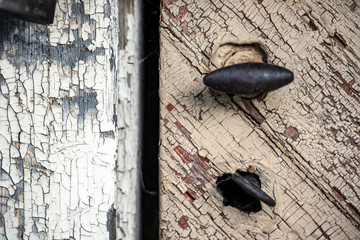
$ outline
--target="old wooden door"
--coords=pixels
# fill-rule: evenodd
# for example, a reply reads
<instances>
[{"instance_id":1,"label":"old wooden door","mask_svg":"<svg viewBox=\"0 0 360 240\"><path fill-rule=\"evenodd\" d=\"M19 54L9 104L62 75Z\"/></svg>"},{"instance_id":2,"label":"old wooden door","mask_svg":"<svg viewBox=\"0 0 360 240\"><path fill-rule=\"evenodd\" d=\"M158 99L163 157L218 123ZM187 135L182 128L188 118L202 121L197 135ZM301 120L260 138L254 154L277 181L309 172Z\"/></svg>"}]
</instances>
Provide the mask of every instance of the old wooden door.
<instances>
[{"instance_id":1,"label":"old wooden door","mask_svg":"<svg viewBox=\"0 0 360 240\"><path fill-rule=\"evenodd\" d=\"M160 143L161 239L360 239L360 182L359 178L360 142L359 112L360 108L360 28L360 6L358 1L315 1L220 0L210 1L164 0L161 9L160 36L161 45L160 82L161 113L160 118L161 135ZM268 63L286 67L295 73L294 83L259 98L250 100L213 91L204 86L202 78L211 70L240 61L237 56L242 45L259 46L265 51ZM250 165L255 167L264 191L276 200L276 206L272 208L264 205L260 212L247 214L229 206L224 206L222 196L215 190L217 177L238 169L246 171Z\"/></svg>"},{"instance_id":2,"label":"old wooden door","mask_svg":"<svg viewBox=\"0 0 360 240\"><path fill-rule=\"evenodd\" d=\"M0 239L135 239L138 219L138 208L139 110L139 63L138 59L139 29L139 1L110 1L58 0L56 8L54 23L49 25L40 25L6 17L0 16L0 196L1 203L0 214Z\"/></svg>"}]
</instances>

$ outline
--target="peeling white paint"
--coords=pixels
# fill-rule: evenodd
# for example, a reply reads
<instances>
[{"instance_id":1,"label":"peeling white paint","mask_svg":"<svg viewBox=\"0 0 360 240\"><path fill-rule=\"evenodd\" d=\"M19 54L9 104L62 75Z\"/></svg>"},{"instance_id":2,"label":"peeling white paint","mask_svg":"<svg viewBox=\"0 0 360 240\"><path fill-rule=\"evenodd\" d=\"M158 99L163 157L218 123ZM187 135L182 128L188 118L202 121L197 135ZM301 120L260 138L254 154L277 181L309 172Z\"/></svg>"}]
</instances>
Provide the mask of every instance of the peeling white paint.
<instances>
[{"instance_id":1,"label":"peeling white paint","mask_svg":"<svg viewBox=\"0 0 360 240\"><path fill-rule=\"evenodd\" d=\"M139 75L141 61L139 53L140 39L140 2L136 0L124 5L131 5L130 9L124 9L127 26L127 35L123 38L127 40L124 49L119 49L119 63L118 90L119 94L118 119L118 146L117 187L117 211L119 215L116 234L118 239L135 239L137 235L139 227L137 225L139 218L138 206L139 202L139 175L138 171L139 166L140 152L133 149L139 149L140 143L139 133L140 131L140 103L141 99L140 92L140 82Z\"/></svg>"},{"instance_id":2,"label":"peeling white paint","mask_svg":"<svg viewBox=\"0 0 360 240\"><path fill-rule=\"evenodd\" d=\"M304 4L300 1L230 1L198 1L188 5L185 1L164 1L162 7L160 35L161 48L160 65L160 131L161 237L167 239L328 239L359 239L359 176L358 171L359 135L356 129L360 106L357 89L359 85L359 59L355 59L359 54L359 30L356 26L359 21L358 6L352 2L327 1L323 4L309 0ZM266 47L269 62L287 67L294 72L295 80L288 86L269 93L264 99L246 100L211 91L203 85L202 78L211 68L207 62L213 62L220 43L231 43L231 48L243 43L245 37ZM222 174L247 169L249 165L256 166L264 191L276 197L276 206L272 208L264 206L263 211L253 214L245 214L223 204L223 198L216 192L215 179ZM209 150L206 159L197 159L203 149ZM223 51L219 63L231 62ZM322 19L327 23L322 24L319 18L323 13L331 14ZM247 100L253 107L244 106ZM333 36L335 27L338 35Z\"/></svg>"},{"instance_id":3,"label":"peeling white paint","mask_svg":"<svg viewBox=\"0 0 360 240\"><path fill-rule=\"evenodd\" d=\"M136 237L137 166L138 162L139 120L139 79L137 78L139 69L137 43L137 20L129 15L129 46L118 54L118 13L117 4L104 1L83 1L59 0L57 6L54 23L46 27L34 24L27 24L24 30L16 26L15 30L27 45L27 49L34 48L31 59L25 59L28 54L9 46L21 44L4 40L0 65L0 196L7 201L0 208L0 238L16 239L107 239L112 236L109 232L109 225L108 212L115 206L120 217L117 229L126 235L118 234L118 239L125 235L128 240ZM38 34L45 44L29 41L26 32ZM135 66L126 64L130 60L136 62ZM127 74L131 74L130 85ZM113 120L117 118L118 126ZM80 13L83 7L85 14ZM44 48L45 54L40 51Z\"/></svg>"}]
</instances>

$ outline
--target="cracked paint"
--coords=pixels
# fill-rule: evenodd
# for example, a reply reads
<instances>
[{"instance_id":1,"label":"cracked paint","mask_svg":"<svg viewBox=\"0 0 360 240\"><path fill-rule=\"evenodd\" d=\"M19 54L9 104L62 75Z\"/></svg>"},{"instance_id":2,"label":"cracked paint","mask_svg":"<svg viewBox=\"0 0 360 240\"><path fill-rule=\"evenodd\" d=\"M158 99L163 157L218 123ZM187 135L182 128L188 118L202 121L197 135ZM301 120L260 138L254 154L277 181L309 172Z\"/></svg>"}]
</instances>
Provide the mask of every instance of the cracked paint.
<instances>
[{"instance_id":1,"label":"cracked paint","mask_svg":"<svg viewBox=\"0 0 360 240\"><path fill-rule=\"evenodd\" d=\"M118 130L116 124L125 112L118 112L118 91L117 74L119 62L118 55L117 18L118 10L116 6L108 1L95 1L61 0L57 2L54 23L47 26L39 25L1 16L0 53L0 164L0 239L106 239L115 239L115 220L109 220L109 208L114 215L117 211L116 202L116 169L118 158Z\"/></svg>"},{"instance_id":2,"label":"cracked paint","mask_svg":"<svg viewBox=\"0 0 360 240\"><path fill-rule=\"evenodd\" d=\"M288 239L338 239L359 239L359 173L358 169L359 141L359 32L356 24L359 20L358 7L354 6L352 1L346 2L331 1L323 4L313 1L302 3L294 1L199 1L195 2L166 0L162 6L161 22L160 97L161 110L160 117L160 181L163 190L160 197L161 205L161 237L165 239L265 239L269 238ZM293 84L256 99L246 100L208 90L202 83L202 77L212 69L212 61L217 48L229 43L236 44L258 43L265 47L269 63L286 67L294 71L295 79ZM277 205L273 210L265 206L259 213L247 215L222 205L221 198L215 191L215 181L209 177L241 169L247 169L249 165L255 166L265 190L276 198ZM204 151L206 158L200 159L207 171L196 171L194 156L202 155ZM205 177L211 179L207 182L201 181Z\"/></svg>"}]
</instances>

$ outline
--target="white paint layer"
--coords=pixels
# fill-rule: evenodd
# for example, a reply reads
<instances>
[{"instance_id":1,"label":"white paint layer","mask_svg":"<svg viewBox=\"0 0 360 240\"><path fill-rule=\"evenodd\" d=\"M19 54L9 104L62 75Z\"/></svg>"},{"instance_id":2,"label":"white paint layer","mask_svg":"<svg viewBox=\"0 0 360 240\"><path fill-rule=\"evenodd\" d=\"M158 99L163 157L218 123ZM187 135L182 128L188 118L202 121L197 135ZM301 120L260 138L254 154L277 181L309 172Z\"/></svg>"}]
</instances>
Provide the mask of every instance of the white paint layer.
<instances>
[{"instance_id":1,"label":"white paint layer","mask_svg":"<svg viewBox=\"0 0 360 240\"><path fill-rule=\"evenodd\" d=\"M128 44L125 49L118 50L119 37L118 14L124 14L118 10L118 3L105 1L60 0L57 5L54 23L47 26L22 22L3 26L9 30L8 39L4 36L0 51L0 193L1 200L0 215L0 239L116 239L134 239L136 235L137 200L139 145L139 100L138 23L138 2L134 6L135 12L128 15ZM116 211L120 219L116 220ZM135 65L127 64L134 61Z\"/></svg>"},{"instance_id":2,"label":"white paint layer","mask_svg":"<svg viewBox=\"0 0 360 240\"><path fill-rule=\"evenodd\" d=\"M131 3L127 3L124 12L126 12L125 21L127 25L122 27L128 28L123 40L119 40L126 42L123 49L119 49L119 82L118 89L119 93L118 122L118 131L119 135L118 142L119 147L118 151L117 182L117 212L119 215L116 234L118 239L134 239L138 237L139 207L139 178L140 142L140 105L141 101L140 90L140 66L141 62L139 58L140 34L140 1L136 0Z\"/></svg>"}]
</instances>

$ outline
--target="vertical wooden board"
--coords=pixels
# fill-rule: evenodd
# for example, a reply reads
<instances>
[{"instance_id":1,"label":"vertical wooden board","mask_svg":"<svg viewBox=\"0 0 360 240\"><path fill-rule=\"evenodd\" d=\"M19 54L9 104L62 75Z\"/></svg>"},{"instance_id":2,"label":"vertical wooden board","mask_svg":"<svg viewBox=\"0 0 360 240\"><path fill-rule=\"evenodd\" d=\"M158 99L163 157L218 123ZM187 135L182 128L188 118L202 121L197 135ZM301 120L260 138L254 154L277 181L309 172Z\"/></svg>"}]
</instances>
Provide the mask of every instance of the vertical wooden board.
<instances>
[{"instance_id":1,"label":"vertical wooden board","mask_svg":"<svg viewBox=\"0 0 360 240\"><path fill-rule=\"evenodd\" d=\"M119 33L120 37L119 41L118 62L119 66L118 79L119 84L117 88L118 92L118 100L117 107L119 112L117 125L118 133L118 147L117 151L118 155L117 170L117 224L116 239L134 239L138 238L140 217L139 208L140 199L139 186L139 162L141 155L140 150L140 135L141 131L140 112L140 105L142 100L140 94L140 42L140 1L136 0L130 1L119 1Z\"/></svg>"},{"instance_id":2,"label":"vertical wooden board","mask_svg":"<svg viewBox=\"0 0 360 240\"><path fill-rule=\"evenodd\" d=\"M130 50L123 47L131 56L120 60L119 37L119 16L118 2L98 1L61 0L57 2L54 24L44 26L5 17L1 17L0 62L0 180L1 196L0 227L1 239L113 239L125 237L135 238L136 188L120 177L125 175L136 184L137 174L137 159L132 152L138 153L138 126L130 126L132 121L138 123L138 104L131 95L138 96L139 88L136 77L126 79L126 71L137 73L137 66L119 71L119 68L126 67L121 61L132 61L131 57L137 57L137 53L132 46ZM118 204L127 197L131 199L126 209ZM127 100L126 104L118 104L118 98ZM130 11L125 18L134 18L134 14ZM119 151L118 144L123 144L124 151ZM126 158L130 167L123 168ZM117 190L123 190L122 196L116 194ZM116 184L118 178L126 183ZM125 137L129 143L125 145ZM134 106L130 111L129 106Z\"/></svg>"},{"instance_id":3,"label":"vertical wooden board","mask_svg":"<svg viewBox=\"0 0 360 240\"><path fill-rule=\"evenodd\" d=\"M162 6L161 29L161 68L160 72L161 116L161 143L160 152L161 184L161 233L163 238L176 239L180 237L206 239L227 239L274 238L287 239L291 238L312 239L325 238L336 239L340 238L353 239L359 238L357 189L358 185L358 131L357 110L359 106L357 99L358 74L357 63L358 50L356 41L345 46L343 38L350 40L358 38L356 21L359 17L359 7L354 3L341 3L335 2L318 5L310 1L303 3L263 1L200 1L195 3L187 1L164 1ZM267 51L269 62L291 69L295 74L294 84L268 94L263 100L257 99L250 101L213 92L202 85L202 76L220 64L212 59L217 48L224 43L241 44L258 43ZM230 207L223 207L221 197L215 190L216 177L234 171L239 168L244 170L250 165L256 165L265 190L277 200L277 206L273 209L266 206L262 212L248 215ZM346 104L348 119L329 115L328 108L323 95L335 97L340 106ZM333 134L327 134L326 130L338 126L348 133L352 141L340 141L335 139ZM346 164L336 164L336 168L324 167L344 158L340 152L346 153ZM348 78L340 81L340 68ZM331 104L333 108L338 108L336 104ZM316 106L316 112L310 109ZM335 185L340 184L344 190Z\"/></svg>"}]
</instances>

